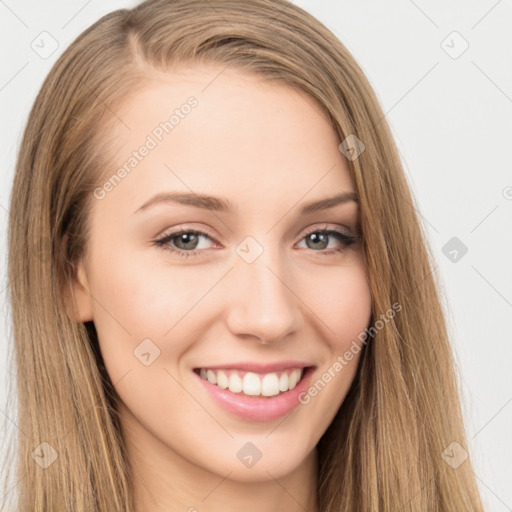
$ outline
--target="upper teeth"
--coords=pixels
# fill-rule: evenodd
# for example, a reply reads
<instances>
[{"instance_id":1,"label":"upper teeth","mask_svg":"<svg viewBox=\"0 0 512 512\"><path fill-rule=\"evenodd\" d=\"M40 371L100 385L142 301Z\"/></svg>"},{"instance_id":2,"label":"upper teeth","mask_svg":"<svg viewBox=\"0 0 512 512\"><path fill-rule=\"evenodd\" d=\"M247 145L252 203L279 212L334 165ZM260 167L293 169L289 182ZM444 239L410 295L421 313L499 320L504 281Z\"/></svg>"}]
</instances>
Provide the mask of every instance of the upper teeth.
<instances>
[{"instance_id":1,"label":"upper teeth","mask_svg":"<svg viewBox=\"0 0 512 512\"><path fill-rule=\"evenodd\" d=\"M200 376L211 383L235 393L242 392L247 395L252 395L273 396L286 391L293 389L301 379L304 368L298 368L291 370L283 371L279 377L276 372L264 374L259 374L252 372L240 372L244 376L240 376L239 371L235 370L215 370L202 368L200 371Z\"/></svg>"}]
</instances>

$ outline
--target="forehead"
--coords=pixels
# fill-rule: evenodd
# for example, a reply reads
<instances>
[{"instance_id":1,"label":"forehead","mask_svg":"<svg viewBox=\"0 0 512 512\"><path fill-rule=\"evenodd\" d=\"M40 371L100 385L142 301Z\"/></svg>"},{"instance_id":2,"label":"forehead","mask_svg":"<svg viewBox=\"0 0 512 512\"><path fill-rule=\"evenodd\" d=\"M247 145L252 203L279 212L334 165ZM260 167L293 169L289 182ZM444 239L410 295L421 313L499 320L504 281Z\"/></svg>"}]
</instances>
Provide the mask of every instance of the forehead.
<instances>
[{"instance_id":1,"label":"forehead","mask_svg":"<svg viewBox=\"0 0 512 512\"><path fill-rule=\"evenodd\" d=\"M120 169L122 177L109 194L109 201L128 196L133 203L142 204L150 195L167 190L180 190L228 197L236 206L240 203L261 208L262 198L266 204L292 205L304 197L309 200L352 190L353 186L345 159L338 149L339 140L328 118L317 103L305 93L282 83L268 80L233 69L213 65L179 69L150 79L117 107L116 114L120 119L107 135L113 157L101 184Z\"/></svg>"}]
</instances>

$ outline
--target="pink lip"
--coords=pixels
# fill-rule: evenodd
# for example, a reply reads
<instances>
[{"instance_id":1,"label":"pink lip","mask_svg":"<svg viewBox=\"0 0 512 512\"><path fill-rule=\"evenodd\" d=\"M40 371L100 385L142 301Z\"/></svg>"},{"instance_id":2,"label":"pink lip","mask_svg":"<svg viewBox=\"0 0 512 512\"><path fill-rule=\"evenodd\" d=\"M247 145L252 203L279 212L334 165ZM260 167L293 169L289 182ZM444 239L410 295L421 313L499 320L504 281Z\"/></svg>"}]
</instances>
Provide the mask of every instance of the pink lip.
<instances>
[{"instance_id":1,"label":"pink lip","mask_svg":"<svg viewBox=\"0 0 512 512\"><path fill-rule=\"evenodd\" d=\"M250 421L270 421L279 418L288 414L299 405L299 395L308 389L310 380L315 367L309 367L304 370L302 378L295 388L272 397L252 397L239 393L232 393L227 389L223 389L213 384L202 378L195 372L193 372L218 405L229 412ZM284 367L285 368L298 364L292 361L292 364ZM234 365L235 368L240 366Z\"/></svg>"},{"instance_id":2,"label":"pink lip","mask_svg":"<svg viewBox=\"0 0 512 512\"><path fill-rule=\"evenodd\" d=\"M238 369L258 373L268 373L288 369L311 367L314 364L290 360L288 361L284 361L266 364L261 364L253 362L236 362L227 364L201 367L196 369L203 368L206 370L211 369Z\"/></svg>"}]
</instances>

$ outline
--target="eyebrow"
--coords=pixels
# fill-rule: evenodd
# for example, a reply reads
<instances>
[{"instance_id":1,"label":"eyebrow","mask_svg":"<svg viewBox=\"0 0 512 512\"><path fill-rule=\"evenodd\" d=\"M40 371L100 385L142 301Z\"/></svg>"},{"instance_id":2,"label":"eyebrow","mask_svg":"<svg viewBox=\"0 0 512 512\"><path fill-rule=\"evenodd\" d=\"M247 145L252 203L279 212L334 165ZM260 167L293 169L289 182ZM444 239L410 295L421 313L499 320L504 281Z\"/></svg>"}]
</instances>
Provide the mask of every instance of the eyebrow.
<instances>
[{"instance_id":1,"label":"eyebrow","mask_svg":"<svg viewBox=\"0 0 512 512\"><path fill-rule=\"evenodd\" d=\"M232 213L234 209L232 202L225 198L211 196L203 194L183 192L164 192L153 196L133 213L137 213L146 210L150 207L162 203L175 203L225 213ZM334 196L306 203L302 206L299 212L301 215L305 215L320 211L326 210L343 203L352 202L358 202L357 195L353 192L344 192Z\"/></svg>"}]
</instances>

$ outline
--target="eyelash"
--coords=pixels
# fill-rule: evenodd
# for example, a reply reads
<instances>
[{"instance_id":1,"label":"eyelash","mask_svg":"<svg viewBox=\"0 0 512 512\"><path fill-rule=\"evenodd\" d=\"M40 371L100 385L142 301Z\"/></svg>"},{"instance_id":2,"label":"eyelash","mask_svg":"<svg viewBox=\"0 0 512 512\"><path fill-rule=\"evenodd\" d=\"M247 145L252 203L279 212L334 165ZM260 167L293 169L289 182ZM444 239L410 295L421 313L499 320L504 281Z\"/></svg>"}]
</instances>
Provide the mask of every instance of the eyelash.
<instances>
[{"instance_id":1,"label":"eyelash","mask_svg":"<svg viewBox=\"0 0 512 512\"><path fill-rule=\"evenodd\" d=\"M170 251L178 256L186 258L190 256L196 256L201 252L205 250L185 251L173 247L168 243L172 240L183 234L193 234L205 236L212 239L212 236L206 231L190 229L181 229L167 234L152 243L158 247L164 250ZM327 234L333 236L341 242L343 247L342 248L319 251L313 251L325 256L331 255L337 253L342 253L346 248L355 243L357 239L357 235L347 234L339 230L331 229L321 229L315 228L310 230L303 236L301 240L314 233Z\"/></svg>"}]
</instances>

